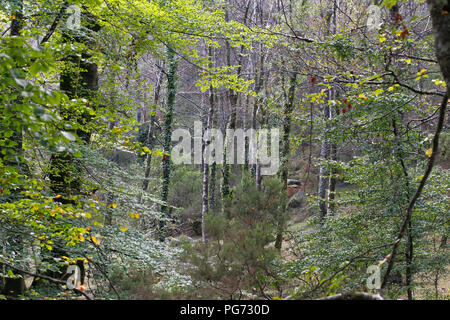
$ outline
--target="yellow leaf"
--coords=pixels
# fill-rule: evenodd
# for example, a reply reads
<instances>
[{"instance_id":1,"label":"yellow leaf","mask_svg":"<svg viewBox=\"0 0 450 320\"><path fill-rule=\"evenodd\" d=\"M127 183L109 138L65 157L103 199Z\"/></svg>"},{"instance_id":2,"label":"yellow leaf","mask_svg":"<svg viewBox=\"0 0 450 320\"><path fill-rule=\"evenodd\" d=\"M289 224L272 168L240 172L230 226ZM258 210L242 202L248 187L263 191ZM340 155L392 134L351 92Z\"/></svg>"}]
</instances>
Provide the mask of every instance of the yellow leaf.
<instances>
[{"instance_id":1,"label":"yellow leaf","mask_svg":"<svg viewBox=\"0 0 450 320\"><path fill-rule=\"evenodd\" d=\"M79 236L80 241L83 242L85 241L83 240L85 240L83 235L81 233Z\"/></svg>"},{"instance_id":2,"label":"yellow leaf","mask_svg":"<svg viewBox=\"0 0 450 320\"><path fill-rule=\"evenodd\" d=\"M136 219L139 219L140 215L136 213L134 216Z\"/></svg>"},{"instance_id":3,"label":"yellow leaf","mask_svg":"<svg viewBox=\"0 0 450 320\"><path fill-rule=\"evenodd\" d=\"M431 157L433 153L433 149L431 148L427 150L425 154L429 157Z\"/></svg>"},{"instance_id":4,"label":"yellow leaf","mask_svg":"<svg viewBox=\"0 0 450 320\"><path fill-rule=\"evenodd\" d=\"M99 244L100 244L98 240L95 236L92 236L91 239L94 243L98 245Z\"/></svg>"},{"instance_id":5,"label":"yellow leaf","mask_svg":"<svg viewBox=\"0 0 450 320\"><path fill-rule=\"evenodd\" d=\"M394 89L394 87L391 87L387 90L389 91L393 91Z\"/></svg>"},{"instance_id":6,"label":"yellow leaf","mask_svg":"<svg viewBox=\"0 0 450 320\"><path fill-rule=\"evenodd\" d=\"M114 203L112 204L111 205L112 208L116 208L117 206L118 205Z\"/></svg>"},{"instance_id":7,"label":"yellow leaf","mask_svg":"<svg viewBox=\"0 0 450 320\"><path fill-rule=\"evenodd\" d=\"M384 90L382 89L377 89L374 93L377 98L382 92L383 94Z\"/></svg>"},{"instance_id":8,"label":"yellow leaf","mask_svg":"<svg viewBox=\"0 0 450 320\"><path fill-rule=\"evenodd\" d=\"M61 194L59 194L54 197L57 199L58 199L62 197Z\"/></svg>"},{"instance_id":9,"label":"yellow leaf","mask_svg":"<svg viewBox=\"0 0 450 320\"><path fill-rule=\"evenodd\" d=\"M123 226L119 228L121 229L120 230L123 232L125 232L127 229L127 227Z\"/></svg>"},{"instance_id":10,"label":"yellow leaf","mask_svg":"<svg viewBox=\"0 0 450 320\"><path fill-rule=\"evenodd\" d=\"M388 40L384 37L382 37L379 39L380 43L386 42L384 41Z\"/></svg>"}]
</instances>

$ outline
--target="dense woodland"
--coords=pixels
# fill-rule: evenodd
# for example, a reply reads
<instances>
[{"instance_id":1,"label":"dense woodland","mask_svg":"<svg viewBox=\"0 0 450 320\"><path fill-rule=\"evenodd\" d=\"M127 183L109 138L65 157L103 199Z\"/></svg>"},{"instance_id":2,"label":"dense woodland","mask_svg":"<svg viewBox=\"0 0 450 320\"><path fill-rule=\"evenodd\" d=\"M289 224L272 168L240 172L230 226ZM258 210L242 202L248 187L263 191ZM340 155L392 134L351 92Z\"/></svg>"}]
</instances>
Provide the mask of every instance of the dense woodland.
<instances>
[{"instance_id":1,"label":"dense woodland","mask_svg":"<svg viewBox=\"0 0 450 320\"><path fill-rule=\"evenodd\" d=\"M449 299L450 123L447 110L450 79L450 0L0 0L0 299L318 299L346 296L392 299ZM237 142L228 132L241 129L245 132L269 132L270 147L262 151L249 134ZM192 160L181 162L173 155L180 150L180 128L192 138ZM274 174L267 174L267 162L254 161L253 152L265 151L279 166ZM223 134L225 150L243 154L242 162L219 153L213 132Z\"/></svg>"}]
</instances>

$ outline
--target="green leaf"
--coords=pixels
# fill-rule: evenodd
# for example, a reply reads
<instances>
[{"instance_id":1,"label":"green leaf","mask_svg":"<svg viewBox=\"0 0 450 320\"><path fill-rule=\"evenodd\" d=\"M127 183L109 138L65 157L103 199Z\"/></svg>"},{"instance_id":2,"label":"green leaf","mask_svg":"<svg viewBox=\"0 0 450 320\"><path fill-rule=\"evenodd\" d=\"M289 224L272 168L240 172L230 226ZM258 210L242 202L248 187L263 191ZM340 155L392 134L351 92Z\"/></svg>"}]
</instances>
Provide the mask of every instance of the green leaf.
<instances>
[{"instance_id":1,"label":"green leaf","mask_svg":"<svg viewBox=\"0 0 450 320\"><path fill-rule=\"evenodd\" d=\"M397 1L399 0L384 0L383 5L387 7L389 9L390 9L399 2Z\"/></svg>"}]
</instances>

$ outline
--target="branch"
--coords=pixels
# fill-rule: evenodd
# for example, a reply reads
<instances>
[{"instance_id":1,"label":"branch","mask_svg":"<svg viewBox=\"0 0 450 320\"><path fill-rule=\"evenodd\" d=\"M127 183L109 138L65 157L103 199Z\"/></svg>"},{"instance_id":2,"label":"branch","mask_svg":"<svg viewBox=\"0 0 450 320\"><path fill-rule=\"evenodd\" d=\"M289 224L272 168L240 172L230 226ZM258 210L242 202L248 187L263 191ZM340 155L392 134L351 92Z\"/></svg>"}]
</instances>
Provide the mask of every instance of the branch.
<instances>
[{"instance_id":1,"label":"branch","mask_svg":"<svg viewBox=\"0 0 450 320\"><path fill-rule=\"evenodd\" d=\"M57 26L64 13L64 12L68 5L68 3L69 2L65 1L52 24L49 29L47 33L41 41L40 44L41 45L48 41L56 29Z\"/></svg>"},{"instance_id":2,"label":"branch","mask_svg":"<svg viewBox=\"0 0 450 320\"><path fill-rule=\"evenodd\" d=\"M442 131L446 112L446 108L448 103L448 93L450 92L450 88L447 88L447 92L444 97L440 109L439 118L435 134L434 135L432 145L432 153L429 159L427 167L423 177L416 192L413 197L410 201L408 205L407 212L393 247L387 270L386 271L381 288L385 287L396 258L398 247L400 242L404 235L411 217L414 207L418 199L421 195L424 187L432 171L438 151L439 143L439 138Z\"/></svg>"},{"instance_id":3,"label":"branch","mask_svg":"<svg viewBox=\"0 0 450 320\"><path fill-rule=\"evenodd\" d=\"M394 243L387 243L389 244L384 244L369 248L361 254L354 257L349 260L345 265L340 268L329 277L325 280L320 282L316 287L311 290L310 290L309 294L310 294L322 287L325 283L327 283L336 277L339 273L343 271L347 268L354 262L358 259L365 256L365 255L374 250L379 249L393 245Z\"/></svg>"}]
</instances>

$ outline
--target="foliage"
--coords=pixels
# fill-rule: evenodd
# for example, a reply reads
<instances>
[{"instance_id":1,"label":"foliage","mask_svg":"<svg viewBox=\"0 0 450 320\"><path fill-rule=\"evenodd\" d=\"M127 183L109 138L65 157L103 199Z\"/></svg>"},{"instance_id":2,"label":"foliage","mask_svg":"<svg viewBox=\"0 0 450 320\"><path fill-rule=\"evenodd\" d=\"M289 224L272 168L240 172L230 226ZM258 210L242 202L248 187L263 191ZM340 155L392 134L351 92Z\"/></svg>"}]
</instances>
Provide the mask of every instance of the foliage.
<instances>
[{"instance_id":1,"label":"foliage","mask_svg":"<svg viewBox=\"0 0 450 320\"><path fill-rule=\"evenodd\" d=\"M192 277L200 282L200 286L204 291L199 292L200 297L204 298L203 294L210 291L215 297L241 299L260 297L270 297L282 281L277 274L281 266L278 253L271 243L275 240L277 216L282 213L285 202L283 195L282 186L277 179L265 179L262 191L258 191L252 180L246 175L235 191L235 195L226 206L223 214L211 213L207 218L208 244L197 244L191 247L191 243L184 243L188 251L186 258L192 265Z\"/></svg>"}]
</instances>

